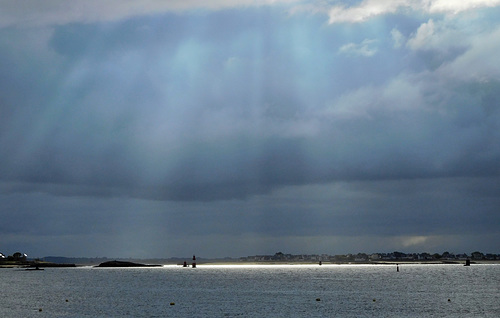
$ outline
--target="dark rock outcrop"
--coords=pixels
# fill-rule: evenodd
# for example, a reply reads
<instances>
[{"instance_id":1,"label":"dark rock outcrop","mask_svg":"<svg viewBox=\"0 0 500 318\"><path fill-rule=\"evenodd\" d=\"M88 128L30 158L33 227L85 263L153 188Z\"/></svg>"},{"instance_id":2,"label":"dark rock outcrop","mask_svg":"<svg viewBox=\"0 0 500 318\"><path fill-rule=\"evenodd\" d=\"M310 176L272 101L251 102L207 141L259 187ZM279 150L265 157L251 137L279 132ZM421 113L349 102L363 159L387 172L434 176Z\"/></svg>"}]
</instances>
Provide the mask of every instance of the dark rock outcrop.
<instances>
[{"instance_id":1,"label":"dark rock outcrop","mask_svg":"<svg viewBox=\"0 0 500 318\"><path fill-rule=\"evenodd\" d=\"M115 261L110 261L104 262L96 266L97 267L159 267L162 265L151 265L136 263L124 261L120 261L114 260Z\"/></svg>"}]
</instances>

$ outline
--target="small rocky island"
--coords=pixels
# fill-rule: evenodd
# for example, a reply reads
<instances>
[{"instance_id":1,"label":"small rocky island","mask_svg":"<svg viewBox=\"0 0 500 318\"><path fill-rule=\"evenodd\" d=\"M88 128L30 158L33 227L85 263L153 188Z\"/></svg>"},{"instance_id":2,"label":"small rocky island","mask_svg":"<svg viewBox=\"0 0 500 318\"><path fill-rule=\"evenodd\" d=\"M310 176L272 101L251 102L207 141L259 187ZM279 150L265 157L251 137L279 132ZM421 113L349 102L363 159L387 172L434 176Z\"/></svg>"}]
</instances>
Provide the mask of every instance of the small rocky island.
<instances>
[{"instance_id":1,"label":"small rocky island","mask_svg":"<svg viewBox=\"0 0 500 318\"><path fill-rule=\"evenodd\" d=\"M104 262L96 266L97 267L160 267L163 265L152 265L136 263L125 261L120 261L115 260L111 261Z\"/></svg>"}]
</instances>

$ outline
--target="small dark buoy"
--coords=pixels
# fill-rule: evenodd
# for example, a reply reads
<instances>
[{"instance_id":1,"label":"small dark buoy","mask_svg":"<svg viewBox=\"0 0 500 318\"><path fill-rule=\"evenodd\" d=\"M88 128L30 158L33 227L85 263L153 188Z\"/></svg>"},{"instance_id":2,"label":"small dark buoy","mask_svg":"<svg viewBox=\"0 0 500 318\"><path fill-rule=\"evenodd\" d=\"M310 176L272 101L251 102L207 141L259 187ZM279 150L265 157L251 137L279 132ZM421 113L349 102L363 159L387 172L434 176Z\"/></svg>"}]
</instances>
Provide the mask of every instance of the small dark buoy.
<instances>
[{"instance_id":1,"label":"small dark buoy","mask_svg":"<svg viewBox=\"0 0 500 318\"><path fill-rule=\"evenodd\" d=\"M449 300L448 298L448 302L451 302L450 298Z\"/></svg>"},{"instance_id":2,"label":"small dark buoy","mask_svg":"<svg viewBox=\"0 0 500 318\"><path fill-rule=\"evenodd\" d=\"M176 304L174 302L170 302L170 306L174 306Z\"/></svg>"},{"instance_id":3,"label":"small dark buoy","mask_svg":"<svg viewBox=\"0 0 500 318\"><path fill-rule=\"evenodd\" d=\"M316 301L320 301L320 298L316 298Z\"/></svg>"},{"instance_id":4,"label":"small dark buoy","mask_svg":"<svg viewBox=\"0 0 500 318\"><path fill-rule=\"evenodd\" d=\"M470 266L471 263L469 259L466 259L464 267L465 266Z\"/></svg>"},{"instance_id":5,"label":"small dark buoy","mask_svg":"<svg viewBox=\"0 0 500 318\"><path fill-rule=\"evenodd\" d=\"M376 302L376 299L373 299L373 302Z\"/></svg>"},{"instance_id":6,"label":"small dark buoy","mask_svg":"<svg viewBox=\"0 0 500 318\"><path fill-rule=\"evenodd\" d=\"M399 272L399 264L397 264L397 272Z\"/></svg>"},{"instance_id":7,"label":"small dark buoy","mask_svg":"<svg viewBox=\"0 0 500 318\"><path fill-rule=\"evenodd\" d=\"M67 299L64 301L68 302L68 299Z\"/></svg>"},{"instance_id":8,"label":"small dark buoy","mask_svg":"<svg viewBox=\"0 0 500 318\"><path fill-rule=\"evenodd\" d=\"M319 261L319 265L322 265L322 261Z\"/></svg>"},{"instance_id":9,"label":"small dark buoy","mask_svg":"<svg viewBox=\"0 0 500 318\"><path fill-rule=\"evenodd\" d=\"M42 308L39 308L38 311L41 312L42 312Z\"/></svg>"},{"instance_id":10,"label":"small dark buoy","mask_svg":"<svg viewBox=\"0 0 500 318\"><path fill-rule=\"evenodd\" d=\"M187 262L185 261L184 260L183 267L187 267Z\"/></svg>"},{"instance_id":11,"label":"small dark buoy","mask_svg":"<svg viewBox=\"0 0 500 318\"><path fill-rule=\"evenodd\" d=\"M196 260L195 255L193 255L193 259L192 268L196 268Z\"/></svg>"}]
</instances>

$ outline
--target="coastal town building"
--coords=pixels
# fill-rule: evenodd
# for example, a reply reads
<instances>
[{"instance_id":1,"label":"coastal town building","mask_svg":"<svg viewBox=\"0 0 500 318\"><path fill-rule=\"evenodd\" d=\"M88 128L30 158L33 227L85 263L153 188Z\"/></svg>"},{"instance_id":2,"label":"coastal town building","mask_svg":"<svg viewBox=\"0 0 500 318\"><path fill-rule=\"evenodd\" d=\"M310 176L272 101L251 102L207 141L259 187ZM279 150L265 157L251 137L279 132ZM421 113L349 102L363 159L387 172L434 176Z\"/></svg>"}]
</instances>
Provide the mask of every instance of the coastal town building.
<instances>
[{"instance_id":1,"label":"coastal town building","mask_svg":"<svg viewBox=\"0 0 500 318\"><path fill-rule=\"evenodd\" d=\"M3 261L11 261L22 262L26 262L27 260L27 254L19 252L17 252L12 255L6 256L2 253L0 253L0 262Z\"/></svg>"}]
</instances>

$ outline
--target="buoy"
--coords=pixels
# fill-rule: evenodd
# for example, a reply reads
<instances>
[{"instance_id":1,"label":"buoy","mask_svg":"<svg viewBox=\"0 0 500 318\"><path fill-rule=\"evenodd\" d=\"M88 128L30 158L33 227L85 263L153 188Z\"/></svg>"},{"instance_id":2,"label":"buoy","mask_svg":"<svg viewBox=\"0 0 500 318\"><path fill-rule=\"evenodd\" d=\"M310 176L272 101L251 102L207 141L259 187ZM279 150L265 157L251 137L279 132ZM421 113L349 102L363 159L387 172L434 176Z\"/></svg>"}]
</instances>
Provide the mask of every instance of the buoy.
<instances>
[{"instance_id":1,"label":"buoy","mask_svg":"<svg viewBox=\"0 0 500 318\"><path fill-rule=\"evenodd\" d=\"M42 308L38 308L40 309L37 311L42 312Z\"/></svg>"},{"instance_id":2,"label":"buoy","mask_svg":"<svg viewBox=\"0 0 500 318\"><path fill-rule=\"evenodd\" d=\"M449 300L448 298L448 302L451 302L450 298Z\"/></svg>"},{"instance_id":3,"label":"buoy","mask_svg":"<svg viewBox=\"0 0 500 318\"><path fill-rule=\"evenodd\" d=\"M174 302L170 302L171 307L172 306L176 304Z\"/></svg>"},{"instance_id":4,"label":"buoy","mask_svg":"<svg viewBox=\"0 0 500 318\"><path fill-rule=\"evenodd\" d=\"M196 268L196 260L195 255L193 255L193 259L192 268Z\"/></svg>"},{"instance_id":5,"label":"buoy","mask_svg":"<svg viewBox=\"0 0 500 318\"><path fill-rule=\"evenodd\" d=\"M64 301L68 302L68 299L67 299Z\"/></svg>"},{"instance_id":6,"label":"buoy","mask_svg":"<svg viewBox=\"0 0 500 318\"><path fill-rule=\"evenodd\" d=\"M376 299L373 299L373 302L376 302Z\"/></svg>"},{"instance_id":7,"label":"buoy","mask_svg":"<svg viewBox=\"0 0 500 318\"><path fill-rule=\"evenodd\" d=\"M397 272L399 272L399 264L397 264Z\"/></svg>"},{"instance_id":8,"label":"buoy","mask_svg":"<svg viewBox=\"0 0 500 318\"><path fill-rule=\"evenodd\" d=\"M316 301L320 301L320 298L316 298Z\"/></svg>"}]
</instances>

